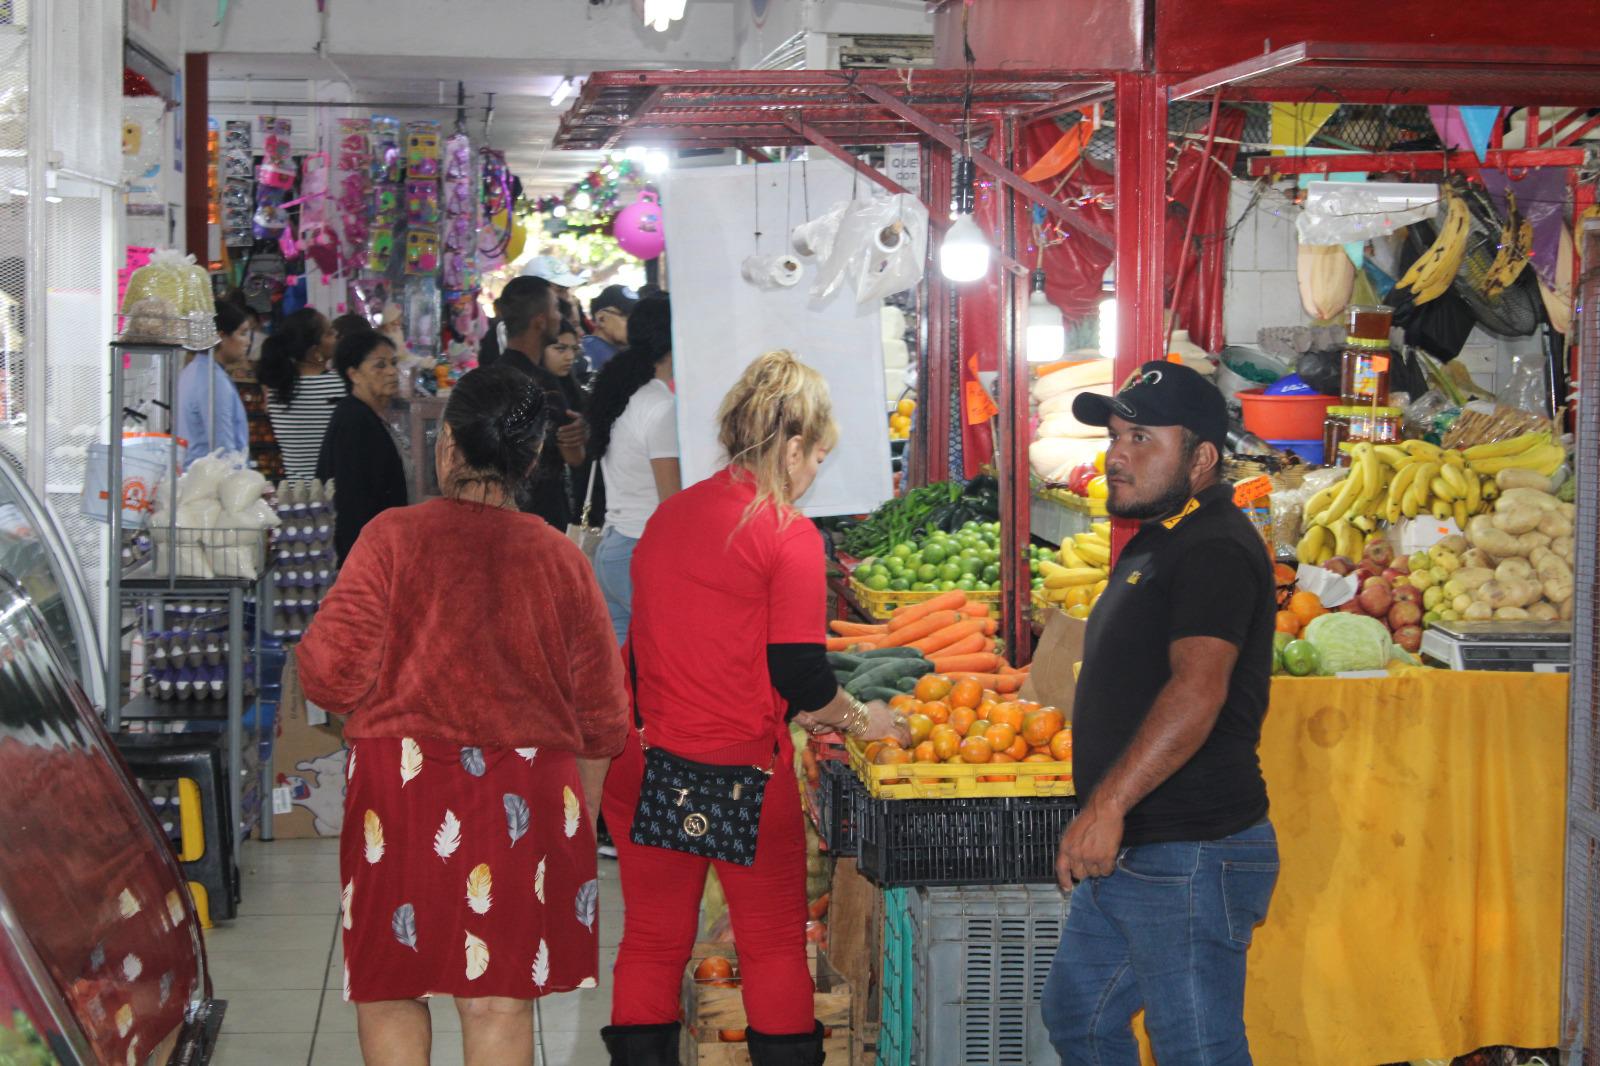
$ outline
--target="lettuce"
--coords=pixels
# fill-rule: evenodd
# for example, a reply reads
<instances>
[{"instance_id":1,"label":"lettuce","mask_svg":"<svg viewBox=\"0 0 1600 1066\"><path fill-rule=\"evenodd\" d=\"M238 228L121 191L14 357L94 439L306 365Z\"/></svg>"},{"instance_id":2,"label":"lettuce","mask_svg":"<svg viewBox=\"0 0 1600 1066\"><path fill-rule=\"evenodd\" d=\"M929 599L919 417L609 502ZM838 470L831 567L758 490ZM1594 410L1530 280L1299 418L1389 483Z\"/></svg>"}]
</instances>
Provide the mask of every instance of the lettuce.
<instances>
[{"instance_id":1,"label":"lettuce","mask_svg":"<svg viewBox=\"0 0 1600 1066\"><path fill-rule=\"evenodd\" d=\"M1324 674L1333 674L1349 671L1384 670L1390 658L1391 637L1386 625L1374 618L1348 613L1333 613L1317 617L1306 628L1304 638L1315 646L1320 656Z\"/></svg>"}]
</instances>

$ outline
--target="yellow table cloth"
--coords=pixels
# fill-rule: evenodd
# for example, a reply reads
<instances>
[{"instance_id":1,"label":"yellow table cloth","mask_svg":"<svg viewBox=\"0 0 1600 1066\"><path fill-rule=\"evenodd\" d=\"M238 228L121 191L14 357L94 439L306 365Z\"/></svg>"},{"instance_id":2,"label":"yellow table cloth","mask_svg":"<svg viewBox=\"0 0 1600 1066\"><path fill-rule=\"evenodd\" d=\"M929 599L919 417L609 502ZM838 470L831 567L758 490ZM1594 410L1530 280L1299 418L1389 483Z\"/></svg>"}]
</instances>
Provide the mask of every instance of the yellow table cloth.
<instances>
[{"instance_id":1,"label":"yellow table cloth","mask_svg":"<svg viewBox=\"0 0 1600 1066\"><path fill-rule=\"evenodd\" d=\"M1487 1045L1552 1046L1558 1044L1567 733L1567 678L1560 674L1410 671L1377 680L1275 678L1260 751L1280 846L1282 870L1266 922L1258 931L1249 956L1246 1023L1257 1066L1362 1066L1458 1055Z\"/></svg>"}]
</instances>

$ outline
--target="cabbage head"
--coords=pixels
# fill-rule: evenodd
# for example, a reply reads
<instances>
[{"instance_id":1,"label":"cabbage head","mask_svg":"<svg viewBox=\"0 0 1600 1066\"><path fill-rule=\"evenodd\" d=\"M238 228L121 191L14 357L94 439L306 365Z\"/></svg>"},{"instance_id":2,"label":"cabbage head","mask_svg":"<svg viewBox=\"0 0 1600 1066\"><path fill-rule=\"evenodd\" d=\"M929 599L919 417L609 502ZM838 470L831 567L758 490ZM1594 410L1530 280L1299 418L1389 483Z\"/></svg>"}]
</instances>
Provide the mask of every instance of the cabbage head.
<instances>
[{"instance_id":1,"label":"cabbage head","mask_svg":"<svg viewBox=\"0 0 1600 1066\"><path fill-rule=\"evenodd\" d=\"M1374 618L1348 613L1331 613L1315 618L1306 628L1304 638L1315 646L1319 654L1324 673L1333 674L1348 671L1384 670L1390 658L1391 637L1386 625Z\"/></svg>"}]
</instances>

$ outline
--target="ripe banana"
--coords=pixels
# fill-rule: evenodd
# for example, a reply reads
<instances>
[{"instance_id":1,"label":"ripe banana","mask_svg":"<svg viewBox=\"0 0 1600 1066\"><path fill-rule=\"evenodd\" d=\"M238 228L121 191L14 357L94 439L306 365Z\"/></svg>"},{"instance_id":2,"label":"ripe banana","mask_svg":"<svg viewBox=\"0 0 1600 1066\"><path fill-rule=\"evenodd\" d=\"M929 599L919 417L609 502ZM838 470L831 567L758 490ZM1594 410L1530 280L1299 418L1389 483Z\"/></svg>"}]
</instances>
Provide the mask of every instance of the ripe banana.
<instances>
[{"instance_id":1,"label":"ripe banana","mask_svg":"<svg viewBox=\"0 0 1600 1066\"><path fill-rule=\"evenodd\" d=\"M1452 503L1452 513L1457 526L1460 530L1465 530L1470 516L1465 500L1459 499Z\"/></svg>"},{"instance_id":2,"label":"ripe banana","mask_svg":"<svg viewBox=\"0 0 1600 1066\"><path fill-rule=\"evenodd\" d=\"M1068 568L1080 568L1088 565L1076 552L1070 543L1064 543L1059 546L1058 553L1062 565Z\"/></svg>"},{"instance_id":3,"label":"ripe banana","mask_svg":"<svg viewBox=\"0 0 1600 1066\"><path fill-rule=\"evenodd\" d=\"M1528 264L1532 252L1534 233L1531 221L1522 219L1518 210L1514 193L1508 193L1508 220L1501 232L1496 255L1485 275L1484 296L1492 299L1514 284Z\"/></svg>"},{"instance_id":4,"label":"ripe banana","mask_svg":"<svg viewBox=\"0 0 1600 1066\"><path fill-rule=\"evenodd\" d=\"M1436 299L1446 291L1458 272L1466 253L1470 226L1470 214L1465 199L1447 187L1442 190L1447 207L1447 214L1433 243L1412 265L1397 284L1396 289L1407 290L1414 295L1414 303L1420 305Z\"/></svg>"},{"instance_id":5,"label":"ripe banana","mask_svg":"<svg viewBox=\"0 0 1600 1066\"><path fill-rule=\"evenodd\" d=\"M1109 548L1092 540L1076 542L1076 552L1087 565L1092 566L1105 567L1109 562L1110 555Z\"/></svg>"},{"instance_id":6,"label":"ripe banana","mask_svg":"<svg viewBox=\"0 0 1600 1066\"><path fill-rule=\"evenodd\" d=\"M1554 473L1565 461L1565 450L1559 445L1545 443L1515 454L1499 457L1480 459L1472 462L1472 470L1479 475L1494 475L1507 468L1522 468L1534 470L1547 476Z\"/></svg>"},{"instance_id":7,"label":"ripe banana","mask_svg":"<svg viewBox=\"0 0 1600 1066\"><path fill-rule=\"evenodd\" d=\"M1432 483L1437 474L1441 464L1431 460L1422 463L1413 483L1407 498L1408 503L1414 504L1413 510L1407 513L1409 517L1427 507L1428 500L1432 492Z\"/></svg>"},{"instance_id":8,"label":"ripe banana","mask_svg":"<svg viewBox=\"0 0 1600 1066\"><path fill-rule=\"evenodd\" d=\"M1432 502L1431 512L1435 518L1441 521L1450 520L1454 514L1452 504L1444 500L1435 498Z\"/></svg>"},{"instance_id":9,"label":"ripe banana","mask_svg":"<svg viewBox=\"0 0 1600 1066\"><path fill-rule=\"evenodd\" d=\"M1379 459L1391 467L1398 468L1411 462L1413 457L1402 448L1394 445L1374 445L1372 449Z\"/></svg>"},{"instance_id":10,"label":"ripe banana","mask_svg":"<svg viewBox=\"0 0 1600 1066\"><path fill-rule=\"evenodd\" d=\"M1470 463L1476 463L1482 460L1506 457L1520 454L1538 446L1550 444L1552 439L1547 431L1536 431L1499 441L1469 447L1463 451L1464 458Z\"/></svg>"},{"instance_id":11,"label":"ripe banana","mask_svg":"<svg viewBox=\"0 0 1600 1066\"><path fill-rule=\"evenodd\" d=\"M1441 476L1437 476L1430 481L1429 492L1433 499L1441 500L1447 503L1453 503L1458 496L1452 486Z\"/></svg>"},{"instance_id":12,"label":"ripe banana","mask_svg":"<svg viewBox=\"0 0 1600 1066\"><path fill-rule=\"evenodd\" d=\"M1337 492L1341 483L1334 482L1315 493L1306 503L1302 509L1306 524L1319 521L1319 516L1325 511Z\"/></svg>"},{"instance_id":13,"label":"ripe banana","mask_svg":"<svg viewBox=\"0 0 1600 1066\"><path fill-rule=\"evenodd\" d=\"M1465 476L1466 488L1465 504L1468 516L1477 514L1482 508L1482 488L1480 479L1474 474L1468 472Z\"/></svg>"},{"instance_id":14,"label":"ripe banana","mask_svg":"<svg viewBox=\"0 0 1600 1066\"><path fill-rule=\"evenodd\" d=\"M1438 445L1419 439L1412 439L1402 442L1401 448L1414 457L1424 458L1432 460L1439 460L1442 450Z\"/></svg>"},{"instance_id":15,"label":"ripe banana","mask_svg":"<svg viewBox=\"0 0 1600 1066\"><path fill-rule=\"evenodd\" d=\"M1468 487L1467 483L1469 479L1462 466L1447 460L1441 467L1440 474L1441 479L1447 484L1454 498L1463 498L1467 495Z\"/></svg>"},{"instance_id":16,"label":"ripe banana","mask_svg":"<svg viewBox=\"0 0 1600 1066\"><path fill-rule=\"evenodd\" d=\"M1329 533L1328 527L1323 525L1309 525L1296 547L1296 555L1299 562L1311 565L1317 565L1322 561L1320 557L1321 553L1328 543Z\"/></svg>"},{"instance_id":17,"label":"ripe banana","mask_svg":"<svg viewBox=\"0 0 1600 1066\"><path fill-rule=\"evenodd\" d=\"M1489 503L1494 501L1499 495L1499 486L1493 476L1483 478L1481 485L1481 498L1484 503Z\"/></svg>"}]
</instances>

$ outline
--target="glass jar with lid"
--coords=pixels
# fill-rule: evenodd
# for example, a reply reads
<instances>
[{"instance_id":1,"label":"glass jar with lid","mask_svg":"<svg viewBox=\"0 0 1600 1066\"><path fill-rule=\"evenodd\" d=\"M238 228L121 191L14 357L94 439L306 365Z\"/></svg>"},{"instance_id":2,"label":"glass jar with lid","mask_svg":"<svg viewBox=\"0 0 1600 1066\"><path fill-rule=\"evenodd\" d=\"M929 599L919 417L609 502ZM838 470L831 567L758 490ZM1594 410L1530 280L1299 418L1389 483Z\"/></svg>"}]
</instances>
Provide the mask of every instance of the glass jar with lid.
<instances>
[{"instance_id":1,"label":"glass jar with lid","mask_svg":"<svg viewBox=\"0 0 1600 1066\"><path fill-rule=\"evenodd\" d=\"M1388 306L1350 306L1347 315L1347 334L1341 368L1341 397L1344 405L1385 406L1389 402L1390 356L1389 332L1393 317L1393 309Z\"/></svg>"},{"instance_id":2,"label":"glass jar with lid","mask_svg":"<svg viewBox=\"0 0 1600 1066\"><path fill-rule=\"evenodd\" d=\"M1402 440L1401 430L1403 419L1403 408L1391 406L1363 406L1348 408L1349 432L1348 439L1352 442L1366 441L1375 444L1399 444Z\"/></svg>"},{"instance_id":3,"label":"glass jar with lid","mask_svg":"<svg viewBox=\"0 0 1600 1066\"><path fill-rule=\"evenodd\" d=\"M1324 463L1329 466L1349 466L1351 457L1340 450L1340 444L1349 439L1350 431L1350 416L1351 408L1343 406L1330 406L1326 412L1323 429Z\"/></svg>"}]
</instances>

